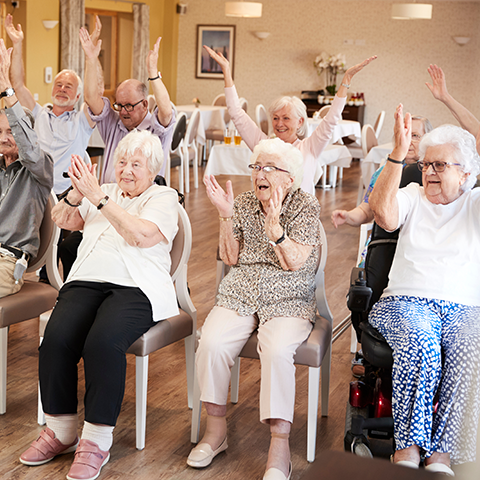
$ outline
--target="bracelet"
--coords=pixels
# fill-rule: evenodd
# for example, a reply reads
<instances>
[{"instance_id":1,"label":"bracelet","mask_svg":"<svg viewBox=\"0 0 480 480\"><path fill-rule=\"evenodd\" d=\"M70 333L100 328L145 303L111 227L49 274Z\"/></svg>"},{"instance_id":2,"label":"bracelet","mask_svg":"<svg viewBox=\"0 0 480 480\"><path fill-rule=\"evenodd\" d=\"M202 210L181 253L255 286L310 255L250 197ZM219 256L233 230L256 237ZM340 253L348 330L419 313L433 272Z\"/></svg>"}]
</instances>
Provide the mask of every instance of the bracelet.
<instances>
[{"instance_id":1,"label":"bracelet","mask_svg":"<svg viewBox=\"0 0 480 480\"><path fill-rule=\"evenodd\" d=\"M341 82L341 86L345 87L345 88L349 89L351 85L346 84L342 83Z\"/></svg>"},{"instance_id":2,"label":"bracelet","mask_svg":"<svg viewBox=\"0 0 480 480\"><path fill-rule=\"evenodd\" d=\"M387 162L388 161L395 164L402 164L405 162L401 161L400 161L392 159L388 156L387 158Z\"/></svg>"},{"instance_id":3,"label":"bracelet","mask_svg":"<svg viewBox=\"0 0 480 480\"><path fill-rule=\"evenodd\" d=\"M161 73L159 71L157 76L152 78L148 78L148 81L153 81L159 79L163 78L162 77Z\"/></svg>"},{"instance_id":4,"label":"bracelet","mask_svg":"<svg viewBox=\"0 0 480 480\"><path fill-rule=\"evenodd\" d=\"M223 217L219 216L219 220L224 222L232 220L232 217Z\"/></svg>"},{"instance_id":5,"label":"bracelet","mask_svg":"<svg viewBox=\"0 0 480 480\"><path fill-rule=\"evenodd\" d=\"M66 195L63 199L65 203L71 207L75 207L74 208L81 206L82 202L81 200L79 204L73 204L68 201L68 200Z\"/></svg>"}]
</instances>

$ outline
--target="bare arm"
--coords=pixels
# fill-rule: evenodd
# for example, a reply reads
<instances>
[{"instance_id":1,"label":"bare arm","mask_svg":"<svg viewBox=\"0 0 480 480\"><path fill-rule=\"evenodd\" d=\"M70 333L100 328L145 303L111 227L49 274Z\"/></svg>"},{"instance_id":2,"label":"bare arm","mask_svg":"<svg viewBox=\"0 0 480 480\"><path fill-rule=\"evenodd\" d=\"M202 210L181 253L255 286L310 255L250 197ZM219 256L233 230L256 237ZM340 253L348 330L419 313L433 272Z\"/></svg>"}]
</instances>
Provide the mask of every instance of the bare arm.
<instances>
[{"instance_id":1,"label":"bare arm","mask_svg":"<svg viewBox=\"0 0 480 480\"><path fill-rule=\"evenodd\" d=\"M98 57L101 50L102 41L100 40L94 45L88 31L82 27L79 34L81 44L84 51L86 60L85 67L85 71L84 92L85 100L94 115L98 115L103 111L104 103L100 93L99 83L101 80L98 76Z\"/></svg>"},{"instance_id":2,"label":"bare arm","mask_svg":"<svg viewBox=\"0 0 480 480\"><path fill-rule=\"evenodd\" d=\"M60 228L72 231L82 230L84 227L84 221L79 212L78 207L73 207L69 205L63 200L55 205L51 213L52 219ZM79 205L83 198L83 195L81 194L75 188L69 192L66 198L71 205Z\"/></svg>"},{"instance_id":3,"label":"bare arm","mask_svg":"<svg viewBox=\"0 0 480 480\"><path fill-rule=\"evenodd\" d=\"M233 234L233 229L232 220L234 199L232 185L231 181L227 181L226 188L226 192L221 188L213 175L204 177L204 181L208 198L217 209L220 217L225 220L220 220L220 228L219 243L220 257L225 264L230 265L235 265L238 261L240 246L239 242L235 238Z\"/></svg>"},{"instance_id":4,"label":"bare arm","mask_svg":"<svg viewBox=\"0 0 480 480\"><path fill-rule=\"evenodd\" d=\"M342 85L351 85L352 80L355 74L359 72L366 66L378 57L376 55L370 57L359 64L349 68L345 73L340 86L337 92L337 96L342 97L347 97L348 88Z\"/></svg>"},{"instance_id":5,"label":"bare arm","mask_svg":"<svg viewBox=\"0 0 480 480\"><path fill-rule=\"evenodd\" d=\"M395 145L393 150L389 157L390 159L401 162L398 164L387 160L385 167L376 182L369 199L369 204L374 214L376 223L387 231L393 231L398 227L399 213L398 202L396 196L398 191L402 173L402 165L401 163L406 156L411 140L411 117L408 112L403 119L403 107L401 103L397 108L395 114L395 125L394 129Z\"/></svg>"},{"instance_id":6,"label":"bare arm","mask_svg":"<svg viewBox=\"0 0 480 480\"><path fill-rule=\"evenodd\" d=\"M144 248L149 248L165 240L164 236L156 224L150 221L139 218L130 214L113 201L109 200L107 204L102 208L102 213L115 229L125 240L129 245ZM95 166L87 166L84 162L82 158L77 155L72 155L72 163L69 169L69 175L74 189L69 194L68 200L73 203L70 199L70 194L77 203L85 196L93 205L98 205L105 196L98 183L95 173ZM73 223L75 218L69 220Z\"/></svg>"},{"instance_id":7,"label":"bare arm","mask_svg":"<svg viewBox=\"0 0 480 480\"><path fill-rule=\"evenodd\" d=\"M467 108L462 105L450 95L447 89L445 76L443 70L436 65L429 65L428 70L432 80L432 84L426 82L426 85L432 93L435 99L440 101L447 106L453 115L463 128L475 136L480 132L480 122Z\"/></svg>"},{"instance_id":8,"label":"bare arm","mask_svg":"<svg viewBox=\"0 0 480 480\"><path fill-rule=\"evenodd\" d=\"M331 220L335 228L337 228L342 225L345 224L355 227L368 223L372 222L374 217L373 212L368 203L363 202L358 206L350 211L342 210L336 210L332 213Z\"/></svg>"},{"instance_id":9,"label":"bare arm","mask_svg":"<svg viewBox=\"0 0 480 480\"><path fill-rule=\"evenodd\" d=\"M149 78L157 78L154 80L150 81L158 109L157 117L160 124L166 127L170 124L172 117L172 106L171 106L169 94L162 80L159 75L158 66L158 56L161 37L159 37L156 42L152 50L150 50L147 56L147 66Z\"/></svg>"},{"instance_id":10,"label":"bare arm","mask_svg":"<svg viewBox=\"0 0 480 480\"><path fill-rule=\"evenodd\" d=\"M233 79L231 73L229 61L224 57L222 53L218 53L209 47L205 45L203 46L209 54L211 58L213 58L220 66L224 75L225 87L232 87L234 84Z\"/></svg>"},{"instance_id":11,"label":"bare arm","mask_svg":"<svg viewBox=\"0 0 480 480\"><path fill-rule=\"evenodd\" d=\"M309 256L313 247L310 245L302 245L287 237L284 241L274 247L275 252L283 269L294 271L301 268ZM266 212L265 227L265 231L270 241L276 242L285 233L279 222L279 218L283 201L285 194L279 186L273 194L268 208Z\"/></svg>"},{"instance_id":12,"label":"bare arm","mask_svg":"<svg viewBox=\"0 0 480 480\"><path fill-rule=\"evenodd\" d=\"M13 24L13 19L12 15L8 14L5 19L5 28L7 33L13 44L13 50L11 59L10 76L16 95L21 104L21 105L33 110L36 104L32 94L25 85L25 75L23 62L22 47L24 36L20 23L17 25L17 29Z\"/></svg>"}]
</instances>

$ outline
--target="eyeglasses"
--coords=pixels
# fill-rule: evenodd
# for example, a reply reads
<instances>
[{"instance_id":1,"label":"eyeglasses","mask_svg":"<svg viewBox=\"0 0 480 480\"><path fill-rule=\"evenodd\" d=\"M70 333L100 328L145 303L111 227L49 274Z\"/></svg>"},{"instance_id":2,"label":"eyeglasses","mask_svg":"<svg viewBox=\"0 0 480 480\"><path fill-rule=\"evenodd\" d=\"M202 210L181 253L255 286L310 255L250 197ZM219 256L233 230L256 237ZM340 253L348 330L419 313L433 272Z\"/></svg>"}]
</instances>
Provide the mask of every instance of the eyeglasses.
<instances>
[{"instance_id":1,"label":"eyeglasses","mask_svg":"<svg viewBox=\"0 0 480 480\"><path fill-rule=\"evenodd\" d=\"M132 105L133 104L127 104L123 105L115 102L113 105L114 110L119 112L123 109L121 108L125 109L126 112L130 112L134 110L135 106L136 106L145 100L143 99L138 102Z\"/></svg>"},{"instance_id":2,"label":"eyeglasses","mask_svg":"<svg viewBox=\"0 0 480 480\"><path fill-rule=\"evenodd\" d=\"M267 174L272 172L277 171L288 173L290 173L289 171L273 166L261 166L257 164L250 164L249 163L248 168L257 173L258 173L262 170Z\"/></svg>"},{"instance_id":3,"label":"eyeglasses","mask_svg":"<svg viewBox=\"0 0 480 480\"><path fill-rule=\"evenodd\" d=\"M431 165L433 169L436 173L440 173L444 172L447 166L460 166L462 165L458 163L444 162L437 161L433 162L420 162L420 161L416 163L419 169L419 170L424 172L428 171L428 170Z\"/></svg>"},{"instance_id":4,"label":"eyeglasses","mask_svg":"<svg viewBox=\"0 0 480 480\"><path fill-rule=\"evenodd\" d=\"M422 136L422 135L417 134L413 133L411 137L411 140L415 142L419 142L421 140Z\"/></svg>"}]
</instances>

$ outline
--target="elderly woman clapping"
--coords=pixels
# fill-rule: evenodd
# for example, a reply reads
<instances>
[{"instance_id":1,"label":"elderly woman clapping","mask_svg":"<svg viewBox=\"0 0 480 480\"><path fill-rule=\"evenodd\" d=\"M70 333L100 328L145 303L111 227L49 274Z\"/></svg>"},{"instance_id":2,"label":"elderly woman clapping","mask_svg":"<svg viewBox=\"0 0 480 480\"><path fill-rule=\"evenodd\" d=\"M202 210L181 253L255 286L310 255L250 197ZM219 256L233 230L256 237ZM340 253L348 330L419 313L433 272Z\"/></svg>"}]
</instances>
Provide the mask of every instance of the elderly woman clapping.
<instances>
[{"instance_id":1,"label":"elderly woman clapping","mask_svg":"<svg viewBox=\"0 0 480 480\"><path fill-rule=\"evenodd\" d=\"M220 255L223 261L232 267L221 283L215 306L205 321L197 354L197 372L201 393L208 415L205 436L189 455L187 463L194 467L206 467L215 456L227 448L226 403L232 365L253 331L258 328L258 349L261 361L260 420L270 425L271 439L265 479L290 479L291 469L288 437L293 419L295 395L295 370L293 359L296 349L309 336L315 316L315 271L319 253L319 217L320 207L316 198L301 190L303 158L299 150L279 139L261 141L255 148L251 161L253 191L242 193L234 200L231 182L227 182L227 192L223 190L213 176L205 179L207 194L218 211L220 219Z\"/></svg>"},{"instance_id":2,"label":"elderly woman clapping","mask_svg":"<svg viewBox=\"0 0 480 480\"><path fill-rule=\"evenodd\" d=\"M301 151L304 161L304 174L301 189L313 195L315 190L314 178L317 163L321 154L330 141L334 128L340 119L347 99L347 91L355 74L378 57L372 56L361 63L350 68L346 72L334 100L328 113L310 137L306 138L308 130L306 105L297 97L284 96L278 99L269 107L274 134L284 142L292 144ZM224 75L226 100L229 113L237 129L248 146L252 151L259 142L268 137L262 131L240 106L239 100L231 74L229 61L220 53L216 52L207 46L203 46L210 55L221 67Z\"/></svg>"},{"instance_id":3,"label":"elderly woman clapping","mask_svg":"<svg viewBox=\"0 0 480 480\"><path fill-rule=\"evenodd\" d=\"M398 188L404 159L410 143L411 119L408 113L403 121L402 105L396 110L395 131L395 147L369 199L377 224L389 231L400 230L396 252L389 276L389 283L382 296L370 313L369 322L382 333L393 350L393 407L396 449L394 461L418 469L421 451L426 455L426 469L453 475L449 465L475 461L479 413L480 385L477 378L480 368L480 290L477 285L480 268L480 189L472 189L480 169L480 161L473 136L460 128L449 125L442 126L425 135L420 144L420 160L417 164L423 173L423 187L413 183L402 189ZM438 392L438 406L433 419L433 398Z\"/></svg>"},{"instance_id":4,"label":"elderly woman clapping","mask_svg":"<svg viewBox=\"0 0 480 480\"><path fill-rule=\"evenodd\" d=\"M25 465L39 465L50 461L57 455L76 450L75 459L67 478L71 480L97 478L101 468L108 460L114 429L123 399L126 364L125 354L130 345L159 320L178 314L176 296L170 274L170 249L177 230L177 193L172 189L155 185L153 181L163 162L162 146L158 138L147 131L132 131L120 142L114 154L116 183L99 186L94 169L87 167L79 156L73 156L69 173L74 189L52 210L52 217L61 228L85 231L77 258L63 287L46 329L44 340L40 348L39 369L41 392L47 427L20 458ZM82 357L84 361L86 391L85 396L85 422L80 442L77 436L77 365Z\"/></svg>"}]
</instances>

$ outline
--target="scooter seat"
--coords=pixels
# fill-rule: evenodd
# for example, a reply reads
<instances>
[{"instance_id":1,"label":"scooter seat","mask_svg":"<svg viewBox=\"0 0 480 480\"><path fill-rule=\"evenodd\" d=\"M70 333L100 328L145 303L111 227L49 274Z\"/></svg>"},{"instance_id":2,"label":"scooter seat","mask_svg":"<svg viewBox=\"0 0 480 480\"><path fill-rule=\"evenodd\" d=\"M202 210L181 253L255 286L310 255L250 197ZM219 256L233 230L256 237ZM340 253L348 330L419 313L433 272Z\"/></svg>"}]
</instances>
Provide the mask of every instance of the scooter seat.
<instances>
[{"instance_id":1,"label":"scooter seat","mask_svg":"<svg viewBox=\"0 0 480 480\"><path fill-rule=\"evenodd\" d=\"M391 368L393 365L393 361L392 350L382 335L371 325L367 322L361 322L360 327L363 333L361 339L363 356L371 365L382 368Z\"/></svg>"}]
</instances>

